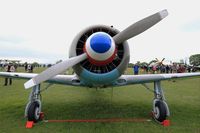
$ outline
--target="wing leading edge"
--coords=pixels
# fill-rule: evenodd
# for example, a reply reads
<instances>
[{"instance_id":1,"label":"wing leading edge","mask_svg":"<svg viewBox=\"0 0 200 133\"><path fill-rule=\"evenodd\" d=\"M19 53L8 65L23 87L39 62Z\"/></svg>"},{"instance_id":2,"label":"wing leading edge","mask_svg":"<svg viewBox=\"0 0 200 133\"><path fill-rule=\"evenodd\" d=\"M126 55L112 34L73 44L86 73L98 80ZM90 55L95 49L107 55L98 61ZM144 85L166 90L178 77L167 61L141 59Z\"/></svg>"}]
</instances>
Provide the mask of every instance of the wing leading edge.
<instances>
[{"instance_id":1,"label":"wing leading edge","mask_svg":"<svg viewBox=\"0 0 200 133\"><path fill-rule=\"evenodd\" d=\"M172 79L180 78L193 77L200 76L200 72L195 72L197 73L181 73L165 74L152 74L136 75L123 75L117 80L117 84L120 85L136 84L143 83L147 83L157 81Z\"/></svg>"},{"instance_id":2,"label":"wing leading edge","mask_svg":"<svg viewBox=\"0 0 200 133\"><path fill-rule=\"evenodd\" d=\"M78 79L76 75L58 75L54 77L46 81L46 82L51 83L59 84L74 85L80 85L79 79ZM31 73L20 73L4 72L0 72L0 77L8 77L20 79L30 79L38 75L39 74Z\"/></svg>"}]
</instances>

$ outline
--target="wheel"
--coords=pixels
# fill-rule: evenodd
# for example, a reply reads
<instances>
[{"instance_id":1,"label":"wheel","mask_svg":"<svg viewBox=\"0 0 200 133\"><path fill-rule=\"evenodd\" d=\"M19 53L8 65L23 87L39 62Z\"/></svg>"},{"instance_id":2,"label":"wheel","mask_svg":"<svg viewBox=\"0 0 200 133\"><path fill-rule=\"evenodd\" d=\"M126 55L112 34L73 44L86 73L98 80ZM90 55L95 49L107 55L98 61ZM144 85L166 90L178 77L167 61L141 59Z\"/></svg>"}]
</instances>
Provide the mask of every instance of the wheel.
<instances>
[{"instance_id":1,"label":"wheel","mask_svg":"<svg viewBox=\"0 0 200 133\"><path fill-rule=\"evenodd\" d=\"M167 114L167 110L165 104L161 101L156 101L154 111L154 116L153 114L154 118L155 119L160 122L164 122L162 121L166 120Z\"/></svg>"},{"instance_id":2,"label":"wheel","mask_svg":"<svg viewBox=\"0 0 200 133\"><path fill-rule=\"evenodd\" d=\"M40 119L40 112L39 103L36 101L35 101L31 103L29 109L28 108L28 113L27 118L28 116L28 121L34 121L35 123L39 121Z\"/></svg>"}]
</instances>

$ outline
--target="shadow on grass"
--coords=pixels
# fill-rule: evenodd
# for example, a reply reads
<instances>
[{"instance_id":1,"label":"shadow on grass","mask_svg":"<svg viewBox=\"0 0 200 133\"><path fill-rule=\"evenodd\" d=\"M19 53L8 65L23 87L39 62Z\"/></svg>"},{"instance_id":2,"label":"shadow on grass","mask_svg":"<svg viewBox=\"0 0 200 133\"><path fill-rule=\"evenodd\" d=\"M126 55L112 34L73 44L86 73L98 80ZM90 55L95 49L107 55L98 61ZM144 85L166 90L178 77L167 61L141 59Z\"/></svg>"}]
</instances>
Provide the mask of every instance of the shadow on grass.
<instances>
[{"instance_id":1,"label":"shadow on grass","mask_svg":"<svg viewBox=\"0 0 200 133\"><path fill-rule=\"evenodd\" d=\"M43 111L44 111L46 115L46 119L94 119L113 118L150 118L151 105L149 105L145 103L140 102L128 103L121 103L123 102L118 103L103 99L99 99L94 101L87 100L89 101L70 102L70 101L66 103L60 102L53 103L46 102L44 105Z\"/></svg>"}]
</instances>

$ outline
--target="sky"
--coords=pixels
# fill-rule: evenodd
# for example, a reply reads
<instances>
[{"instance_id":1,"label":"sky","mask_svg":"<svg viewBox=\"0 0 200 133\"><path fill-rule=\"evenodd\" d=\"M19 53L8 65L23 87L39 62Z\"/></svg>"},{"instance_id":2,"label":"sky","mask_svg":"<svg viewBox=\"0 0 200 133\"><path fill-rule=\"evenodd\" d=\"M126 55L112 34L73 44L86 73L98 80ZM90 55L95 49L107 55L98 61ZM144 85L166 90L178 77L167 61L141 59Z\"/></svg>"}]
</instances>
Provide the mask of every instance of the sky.
<instances>
[{"instance_id":1,"label":"sky","mask_svg":"<svg viewBox=\"0 0 200 133\"><path fill-rule=\"evenodd\" d=\"M148 30L133 38L128 40L131 55L130 62L144 61L148 62L156 58L160 59L165 58L167 60L178 61L181 59L188 59L189 56L193 54L199 54L200 52L199 42L200 38L200 9L198 0L191 0L187 1L177 0L127 0L73 0L16 0L5 0L0 0L0 59L18 59L24 61L32 62L36 61L42 63L53 63L61 59L63 60L68 59L69 48L73 39L80 31L89 26L97 24L112 25L117 29L122 30L134 23L148 16L164 9L168 10L169 14L166 18Z\"/></svg>"}]
</instances>

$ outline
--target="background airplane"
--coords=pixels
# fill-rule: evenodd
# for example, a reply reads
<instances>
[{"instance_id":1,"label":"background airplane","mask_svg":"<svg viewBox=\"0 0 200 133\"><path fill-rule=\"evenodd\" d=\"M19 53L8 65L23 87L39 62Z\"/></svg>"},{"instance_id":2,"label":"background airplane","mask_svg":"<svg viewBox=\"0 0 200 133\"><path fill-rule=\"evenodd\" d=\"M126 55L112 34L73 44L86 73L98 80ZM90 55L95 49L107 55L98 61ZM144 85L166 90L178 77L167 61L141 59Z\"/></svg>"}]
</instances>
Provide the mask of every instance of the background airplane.
<instances>
[{"instance_id":1,"label":"background airplane","mask_svg":"<svg viewBox=\"0 0 200 133\"><path fill-rule=\"evenodd\" d=\"M167 10L163 10L150 16L143 19L131 25L127 28L121 32L114 28L109 26L103 25L99 25L91 26L81 31L74 39L71 46L69 54L69 59L59 63L47 69L40 74L20 73L16 73L0 72L0 76L7 77L19 78L24 79L31 79L24 84L26 89L33 87L29 97L29 101L26 106L25 115L29 121L33 121L36 122L40 120L40 114L42 106L40 98L41 92L40 85L42 82L46 82L58 84L63 84L77 86L93 87L104 88L114 86L121 86L133 84L143 84L146 88L150 88L144 83L154 82L154 89L153 112L155 120L160 122L164 121L166 117L170 115L169 109L165 99L163 91L161 85L161 80L165 80L173 78L180 78L185 77L200 76L200 73L183 73L179 74L175 73L171 74L158 74L136 75L123 75L128 65L130 56L128 43L127 40L143 32L151 27L167 16L168 14ZM58 75L70 67L73 67L73 69L76 74L74 75Z\"/></svg>"},{"instance_id":2,"label":"background airplane","mask_svg":"<svg viewBox=\"0 0 200 133\"><path fill-rule=\"evenodd\" d=\"M165 65L165 63L163 63L165 59L164 57L162 60L158 60L156 57L154 62L153 60L149 65L149 67L153 67L153 66L157 67L163 65Z\"/></svg>"}]
</instances>

